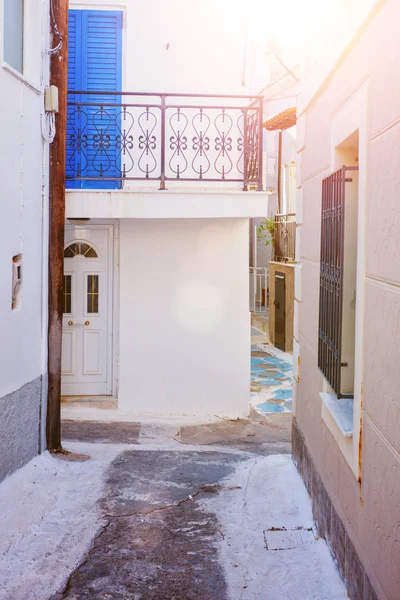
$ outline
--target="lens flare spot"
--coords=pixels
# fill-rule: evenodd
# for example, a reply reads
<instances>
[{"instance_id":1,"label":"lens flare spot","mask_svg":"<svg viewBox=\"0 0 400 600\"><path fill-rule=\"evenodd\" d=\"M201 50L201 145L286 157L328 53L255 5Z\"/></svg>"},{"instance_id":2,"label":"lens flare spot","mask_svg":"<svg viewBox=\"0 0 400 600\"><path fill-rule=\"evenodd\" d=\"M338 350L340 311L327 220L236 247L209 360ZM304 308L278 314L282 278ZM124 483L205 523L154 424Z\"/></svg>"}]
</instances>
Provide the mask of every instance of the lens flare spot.
<instances>
[{"instance_id":1,"label":"lens flare spot","mask_svg":"<svg viewBox=\"0 0 400 600\"><path fill-rule=\"evenodd\" d=\"M202 334L208 333L214 329L222 319L223 311L223 305L221 295L218 289L214 286L206 282L188 282L179 286L176 291L173 309L177 320L182 328L186 331L191 333Z\"/></svg>"}]
</instances>

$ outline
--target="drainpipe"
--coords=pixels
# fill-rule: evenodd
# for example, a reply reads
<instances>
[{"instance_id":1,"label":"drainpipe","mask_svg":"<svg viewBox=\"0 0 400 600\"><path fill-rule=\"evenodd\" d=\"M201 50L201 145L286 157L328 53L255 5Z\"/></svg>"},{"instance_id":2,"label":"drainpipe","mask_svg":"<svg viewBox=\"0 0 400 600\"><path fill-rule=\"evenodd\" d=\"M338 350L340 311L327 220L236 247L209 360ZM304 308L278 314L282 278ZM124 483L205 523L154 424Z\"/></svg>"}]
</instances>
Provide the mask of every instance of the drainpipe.
<instances>
[{"instance_id":1,"label":"drainpipe","mask_svg":"<svg viewBox=\"0 0 400 600\"><path fill-rule=\"evenodd\" d=\"M248 51L248 28L247 19L246 21L245 30L244 51L243 57L242 76L242 85L244 88L247 84L247 73Z\"/></svg>"},{"instance_id":2,"label":"drainpipe","mask_svg":"<svg viewBox=\"0 0 400 600\"><path fill-rule=\"evenodd\" d=\"M242 87L246 87L247 83L248 59L248 41L249 19L249 12L245 10L244 23L244 45L243 54L242 77Z\"/></svg>"},{"instance_id":3,"label":"drainpipe","mask_svg":"<svg viewBox=\"0 0 400 600\"><path fill-rule=\"evenodd\" d=\"M68 0L50 0L51 9L50 16L53 34L58 32L62 40L62 46L51 56L51 84L58 88L59 100L59 111L56 116L56 134L50 149L49 218L49 286L48 361L48 387L46 433L47 449L52 452L61 452L61 416L60 412L61 398L61 365L63 276L64 250L65 198L66 131L67 96L68 56Z\"/></svg>"},{"instance_id":4,"label":"drainpipe","mask_svg":"<svg viewBox=\"0 0 400 600\"><path fill-rule=\"evenodd\" d=\"M279 129L278 136L278 160L277 183L277 214L281 214L282 187L282 145L283 131Z\"/></svg>"}]
</instances>

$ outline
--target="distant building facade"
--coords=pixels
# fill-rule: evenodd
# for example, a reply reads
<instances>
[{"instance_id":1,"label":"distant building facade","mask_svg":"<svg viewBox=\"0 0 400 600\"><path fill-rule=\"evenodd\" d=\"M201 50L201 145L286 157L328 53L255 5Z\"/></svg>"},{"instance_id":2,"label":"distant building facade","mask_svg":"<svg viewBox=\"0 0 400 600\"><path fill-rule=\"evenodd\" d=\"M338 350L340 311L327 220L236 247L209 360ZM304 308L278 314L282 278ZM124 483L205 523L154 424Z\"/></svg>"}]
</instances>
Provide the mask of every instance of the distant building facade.
<instances>
[{"instance_id":1,"label":"distant building facade","mask_svg":"<svg viewBox=\"0 0 400 600\"><path fill-rule=\"evenodd\" d=\"M67 144L67 176L62 389L65 411L92 398L97 403L112 401L117 410L138 415L236 416L249 413L249 358L250 352L248 276L249 218L263 215L268 196L261 191L261 99L232 96L249 94L242 80L246 36L239 13L234 20L229 2L204 2L194 17L191 4L183 0L171 4L160 1L111 0L106 6L93 1L70 3L69 36L69 98ZM225 31L223 24L228 15L231 20Z\"/></svg>"}]
</instances>

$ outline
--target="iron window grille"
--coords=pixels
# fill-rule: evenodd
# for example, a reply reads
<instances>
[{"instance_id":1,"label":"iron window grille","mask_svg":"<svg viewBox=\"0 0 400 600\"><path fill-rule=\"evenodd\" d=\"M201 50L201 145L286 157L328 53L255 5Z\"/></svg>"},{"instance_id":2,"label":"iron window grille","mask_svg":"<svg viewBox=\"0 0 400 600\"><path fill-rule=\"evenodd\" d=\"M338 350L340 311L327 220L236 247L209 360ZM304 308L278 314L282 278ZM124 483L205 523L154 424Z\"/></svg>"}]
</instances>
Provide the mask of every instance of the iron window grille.
<instances>
[{"instance_id":1,"label":"iron window grille","mask_svg":"<svg viewBox=\"0 0 400 600\"><path fill-rule=\"evenodd\" d=\"M358 167L344 166L322 181L321 243L320 266L319 325L318 356L318 366L334 391L338 398L352 398L352 395L341 393L341 377L343 365L342 360L343 303L344 247L345 215L345 185L353 179L346 176L347 172L358 170Z\"/></svg>"}]
</instances>

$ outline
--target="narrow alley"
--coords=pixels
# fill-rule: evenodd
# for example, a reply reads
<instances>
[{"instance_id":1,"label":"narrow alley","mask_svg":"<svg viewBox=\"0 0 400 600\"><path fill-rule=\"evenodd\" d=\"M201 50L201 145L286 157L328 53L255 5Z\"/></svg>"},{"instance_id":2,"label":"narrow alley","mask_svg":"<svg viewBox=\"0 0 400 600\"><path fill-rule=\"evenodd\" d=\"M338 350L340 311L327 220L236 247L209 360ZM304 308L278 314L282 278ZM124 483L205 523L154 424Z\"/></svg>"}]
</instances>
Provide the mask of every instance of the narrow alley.
<instances>
[{"instance_id":1,"label":"narrow alley","mask_svg":"<svg viewBox=\"0 0 400 600\"><path fill-rule=\"evenodd\" d=\"M0 487L0 515L2 535L0 541L1 600L84 600L88 599L145 600L340 600L348 597L325 542L316 536L308 495L290 456L289 431L279 421L282 415L273 415L271 420L224 422L198 426L140 423L107 423L84 421L66 421L63 425L64 446L71 454L55 456L45 453L9 477Z\"/></svg>"},{"instance_id":2,"label":"narrow alley","mask_svg":"<svg viewBox=\"0 0 400 600\"><path fill-rule=\"evenodd\" d=\"M0 0L0 86L3 93L0 119L2 235L0 267L0 600L400 600L400 87L399 0L64 0Z\"/></svg>"},{"instance_id":3,"label":"narrow alley","mask_svg":"<svg viewBox=\"0 0 400 600\"><path fill-rule=\"evenodd\" d=\"M279 350L270 343L267 335L252 326L251 331L251 376L250 399L252 408L260 414L278 413L283 412L288 413L292 413L292 405L293 355Z\"/></svg>"}]
</instances>

